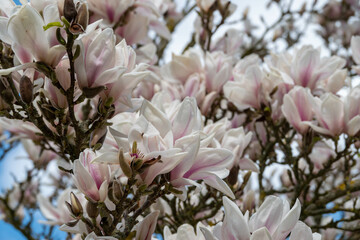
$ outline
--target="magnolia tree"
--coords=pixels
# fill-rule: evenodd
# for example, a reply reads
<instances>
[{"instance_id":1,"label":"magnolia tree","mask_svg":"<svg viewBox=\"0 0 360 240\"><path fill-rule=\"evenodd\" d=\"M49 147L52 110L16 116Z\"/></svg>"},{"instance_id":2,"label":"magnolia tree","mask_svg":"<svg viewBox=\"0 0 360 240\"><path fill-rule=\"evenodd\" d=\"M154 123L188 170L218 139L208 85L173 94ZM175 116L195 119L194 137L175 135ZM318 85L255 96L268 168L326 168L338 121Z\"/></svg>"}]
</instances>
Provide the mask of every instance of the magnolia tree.
<instances>
[{"instance_id":1,"label":"magnolia tree","mask_svg":"<svg viewBox=\"0 0 360 240\"><path fill-rule=\"evenodd\" d=\"M360 87L355 84L360 70L360 11L358 0L346 0L323 3L308 1L299 7L292 6L292 1L269 1L266 6L278 12L278 18L271 26L264 20L257 25L249 18L248 9L235 10L237 1L215 0L179 1L181 9L172 0L86 0L33 0L16 5L10 0L2 0L0 7L0 76L0 113L2 158L19 142L25 148L33 167L27 170L26 178L15 182L14 186L0 196L1 217L29 239L124 239L259 240L360 239L360 159ZM176 28L188 14L196 14L192 37L182 52L165 61L164 56ZM309 25L322 40L325 51L300 43ZM41 212L44 218L41 228L33 228L35 215ZM60 236L56 228L66 232Z\"/></svg>"}]
</instances>

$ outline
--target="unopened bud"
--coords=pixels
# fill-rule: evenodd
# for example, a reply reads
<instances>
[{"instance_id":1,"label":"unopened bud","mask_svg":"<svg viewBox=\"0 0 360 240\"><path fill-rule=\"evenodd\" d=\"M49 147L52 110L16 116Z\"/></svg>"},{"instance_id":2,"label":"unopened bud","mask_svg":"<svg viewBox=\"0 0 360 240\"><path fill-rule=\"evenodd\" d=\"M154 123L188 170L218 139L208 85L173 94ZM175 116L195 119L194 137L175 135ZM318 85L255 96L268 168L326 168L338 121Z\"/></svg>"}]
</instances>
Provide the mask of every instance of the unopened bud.
<instances>
[{"instance_id":1,"label":"unopened bud","mask_svg":"<svg viewBox=\"0 0 360 240\"><path fill-rule=\"evenodd\" d=\"M90 147L92 147L96 145L97 144L103 144L105 140L107 133L107 128L108 127L104 126L101 128L97 129L91 133L90 140Z\"/></svg>"},{"instance_id":2,"label":"unopened bud","mask_svg":"<svg viewBox=\"0 0 360 240\"><path fill-rule=\"evenodd\" d=\"M82 89L83 93L84 94L86 98L92 98L96 96L106 88L104 86L100 86L98 87L91 88L85 87Z\"/></svg>"},{"instance_id":3,"label":"unopened bud","mask_svg":"<svg viewBox=\"0 0 360 240\"><path fill-rule=\"evenodd\" d=\"M77 13L74 2L73 0L65 0L64 3L64 16L68 22L72 22L75 18L77 15Z\"/></svg>"},{"instance_id":4,"label":"unopened bud","mask_svg":"<svg viewBox=\"0 0 360 240\"><path fill-rule=\"evenodd\" d=\"M2 90L1 95L2 99L8 104L12 104L14 99L14 97L12 91L9 89L7 89L3 91Z\"/></svg>"},{"instance_id":5,"label":"unopened bud","mask_svg":"<svg viewBox=\"0 0 360 240\"><path fill-rule=\"evenodd\" d=\"M72 191L70 194L70 200L71 204L67 202L65 202L68 208L72 215L76 218L80 217L83 213L83 209L81 204L77 197L76 196Z\"/></svg>"},{"instance_id":6,"label":"unopened bud","mask_svg":"<svg viewBox=\"0 0 360 240\"><path fill-rule=\"evenodd\" d=\"M231 185L235 185L238 182L239 168L238 166L235 166L231 168L229 175L227 179L229 184Z\"/></svg>"},{"instance_id":7,"label":"unopened bud","mask_svg":"<svg viewBox=\"0 0 360 240\"><path fill-rule=\"evenodd\" d=\"M130 166L126 160L122 149L121 148L118 155L119 161L119 163L122 170L126 177L127 176L129 179L132 175L132 171L130 167Z\"/></svg>"},{"instance_id":8,"label":"unopened bud","mask_svg":"<svg viewBox=\"0 0 360 240\"><path fill-rule=\"evenodd\" d=\"M114 199L119 200L122 198L123 193L122 191L120 182L116 181L114 181L113 184L113 195Z\"/></svg>"},{"instance_id":9,"label":"unopened bud","mask_svg":"<svg viewBox=\"0 0 360 240\"><path fill-rule=\"evenodd\" d=\"M92 201L88 201L86 207L86 212L87 212L89 217L92 218L96 218L99 214L99 210L97 206L97 203L93 203Z\"/></svg>"},{"instance_id":10,"label":"unopened bud","mask_svg":"<svg viewBox=\"0 0 360 240\"><path fill-rule=\"evenodd\" d=\"M33 99L33 84L29 77L28 77L25 75L23 75L20 80L20 94L23 101L27 104L31 103Z\"/></svg>"},{"instance_id":11,"label":"unopened bud","mask_svg":"<svg viewBox=\"0 0 360 240\"><path fill-rule=\"evenodd\" d=\"M74 21L71 24L70 29L71 33L75 34L79 34L85 32L86 29L88 24L89 18L89 14L87 5L84 3L80 3L79 7L77 9L77 14Z\"/></svg>"}]
</instances>

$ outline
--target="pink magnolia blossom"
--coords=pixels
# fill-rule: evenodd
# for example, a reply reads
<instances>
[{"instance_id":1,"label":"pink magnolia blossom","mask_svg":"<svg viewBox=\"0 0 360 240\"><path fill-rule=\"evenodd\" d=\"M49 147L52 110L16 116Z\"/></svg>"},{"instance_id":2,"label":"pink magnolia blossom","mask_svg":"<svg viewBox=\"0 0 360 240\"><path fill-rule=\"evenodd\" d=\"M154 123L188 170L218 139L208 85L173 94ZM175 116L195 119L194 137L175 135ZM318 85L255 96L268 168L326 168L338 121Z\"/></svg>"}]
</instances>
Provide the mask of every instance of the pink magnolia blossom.
<instances>
[{"instance_id":1,"label":"pink magnolia blossom","mask_svg":"<svg viewBox=\"0 0 360 240\"><path fill-rule=\"evenodd\" d=\"M284 115L288 122L300 133L304 134L307 130L309 126L304 122L312 120L313 116L311 101L311 95L310 90L299 86L295 86L289 93L284 96L283 104L281 108Z\"/></svg>"},{"instance_id":2,"label":"pink magnolia blossom","mask_svg":"<svg viewBox=\"0 0 360 240\"><path fill-rule=\"evenodd\" d=\"M259 66L255 65L250 65L246 70L244 74L239 74L233 71L234 77L234 81L227 82L224 86L224 94L227 99L235 105L238 109L243 110L247 108L259 108L262 101L261 83L262 83L264 76L262 71Z\"/></svg>"},{"instance_id":3,"label":"pink magnolia blossom","mask_svg":"<svg viewBox=\"0 0 360 240\"><path fill-rule=\"evenodd\" d=\"M80 154L79 159L75 160L73 165L74 179L75 184L80 191L93 201L98 202L96 201L104 202L107 197L108 185L110 178L110 170L108 165L96 163L91 163L95 157L95 153L90 149L86 149Z\"/></svg>"},{"instance_id":4,"label":"pink magnolia blossom","mask_svg":"<svg viewBox=\"0 0 360 240\"><path fill-rule=\"evenodd\" d=\"M327 79L332 76L335 72L342 69L345 65L345 60L341 58L336 56L329 57L320 57L320 50L316 49L311 46L304 46L297 50L294 55L287 53L277 55L273 55L269 58L266 59L267 64L271 69L279 72L286 83L294 85L298 85L303 87L307 87L313 90L321 83L324 81L328 81Z\"/></svg>"},{"instance_id":5,"label":"pink magnolia blossom","mask_svg":"<svg viewBox=\"0 0 360 240\"><path fill-rule=\"evenodd\" d=\"M55 34L53 30L44 31L43 26L50 22L54 22L55 19L59 19L59 12L56 4L46 6L43 12L44 19L39 13L39 12L29 5L25 4L15 13L9 18L7 25L7 31L0 30L0 39L11 45L14 52L21 63L28 63L34 60L43 62L55 67L64 55L65 53L65 48L57 42ZM0 26L4 26L0 24Z\"/></svg>"},{"instance_id":6,"label":"pink magnolia blossom","mask_svg":"<svg viewBox=\"0 0 360 240\"><path fill-rule=\"evenodd\" d=\"M317 132L334 137L339 135L343 132L345 127L344 118L344 104L341 99L331 93L327 93L321 99L313 96L312 103L316 118L320 126L310 122L306 123Z\"/></svg>"},{"instance_id":7,"label":"pink magnolia blossom","mask_svg":"<svg viewBox=\"0 0 360 240\"><path fill-rule=\"evenodd\" d=\"M236 204L228 199L227 197L223 197L225 217L223 221L219 223L214 227L213 232L206 228L201 228L206 240L226 240L230 239L243 240L284 240L291 232L290 239L311 239L316 240L321 239L318 234L312 234L310 229L297 219L300 217L301 207L299 200L297 200L294 206L290 209L289 204L278 197L273 196L269 196L255 213L249 218L249 214L247 211L244 216Z\"/></svg>"},{"instance_id":8,"label":"pink magnolia blossom","mask_svg":"<svg viewBox=\"0 0 360 240\"><path fill-rule=\"evenodd\" d=\"M238 167L242 170L250 170L256 172L258 172L258 168L254 161L244 156L244 152L247 147L249 144L252 138L252 132L248 132L246 135L243 127L239 127L241 128L234 128L227 131L223 137L221 142L221 146L227 149L232 151L234 155L234 161L233 165L236 166L240 166Z\"/></svg>"}]
</instances>

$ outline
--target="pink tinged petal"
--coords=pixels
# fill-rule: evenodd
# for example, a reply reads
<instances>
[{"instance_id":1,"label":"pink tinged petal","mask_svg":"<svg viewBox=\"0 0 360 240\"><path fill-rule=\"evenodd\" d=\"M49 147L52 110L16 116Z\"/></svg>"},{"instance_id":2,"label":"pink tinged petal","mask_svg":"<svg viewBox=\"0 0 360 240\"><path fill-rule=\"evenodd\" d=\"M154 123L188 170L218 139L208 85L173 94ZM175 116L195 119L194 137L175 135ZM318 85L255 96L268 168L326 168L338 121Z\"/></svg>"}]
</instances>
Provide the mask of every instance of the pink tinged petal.
<instances>
[{"instance_id":1,"label":"pink tinged petal","mask_svg":"<svg viewBox=\"0 0 360 240\"><path fill-rule=\"evenodd\" d=\"M221 233L222 239L231 240L249 240L250 238L250 234L247 222L237 205L226 197L223 197L223 204L224 206L225 216L221 230Z\"/></svg>"},{"instance_id":2,"label":"pink tinged petal","mask_svg":"<svg viewBox=\"0 0 360 240\"><path fill-rule=\"evenodd\" d=\"M23 47L23 46L16 43L13 43L12 48L14 52L16 57L19 59L20 63L29 63L33 61L34 57L31 52L31 51L26 48Z\"/></svg>"},{"instance_id":3,"label":"pink tinged petal","mask_svg":"<svg viewBox=\"0 0 360 240\"><path fill-rule=\"evenodd\" d=\"M254 172L258 172L259 170L259 169L256 163L252 160L248 158L241 158L239 162L239 166L241 170L250 170Z\"/></svg>"},{"instance_id":4,"label":"pink tinged petal","mask_svg":"<svg viewBox=\"0 0 360 240\"><path fill-rule=\"evenodd\" d=\"M195 180L201 180L197 178L197 173L210 172L215 172L220 170L224 170L224 169L232 164L233 155L231 151L225 149L221 149L203 148L204 149L200 149L196 159L195 163L188 172L187 171L184 175L185 178L189 178Z\"/></svg>"},{"instance_id":5,"label":"pink tinged petal","mask_svg":"<svg viewBox=\"0 0 360 240\"><path fill-rule=\"evenodd\" d=\"M321 106L321 117L326 124L324 127L331 131L332 135L337 135L341 134L344 127L344 105L342 101L337 97L333 94L329 93L327 97L324 100Z\"/></svg>"},{"instance_id":6,"label":"pink tinged petal","mask_svg":"<svg viewBox=\"0 0 360 240\"><path fill-rule=\"evenodd\" d=\"M277 227L281 221L282 220L283 210L283 202L280 198L273 196L268 196L258 210L251 218L249 222L249 227L251 232L253 232L258 229L264 227L268 229L270 233L274 233Z\"/></svg>"},{"instance_id":7,"label":"pink tinged petal","mask_svg":"<svg viewBox=\"0 0 360 240\"><path fill-rule=\"evenodd\" d=\"M347 124L347 133L350 135L348 136L353 136L359 132L360 128L360 115L359 115L357 116L356 116L350 120Z\"/></svg>"},{"instance_id":8,"label":"pink tinged petal","mask_svg":"<svg viewBox=\"0 0 360 240\"><path fill-rule=\"evenodd\" d=\"M299 219L301 211L301 205L298 199L297 198L296 202L293 207L286 215L278 226L275 232L272 236L274 240L282 240L286 238L286 237L291 231L295 226Z\"/></svg>"},{"instance_id":9,"label":"pink tinged petal","mask_svg":"<svg viewBox=\"0 0 360 240\"><path fill-rule=\"evenodd\" d=\"M97 163L114 164L119 164L118 153L119 152L112 152L108 151L96 157L92 160L92 163Z\"/></svg>"},{"instance_id":10,"label":"pink tinged petal","mask_svg":"<svg viewBox=\"0 0 360 240\"><path fill-rule=\"evenodd\" d=\"M319 65L320 59L320 53L317 49L309 48L302 53L301 54L297 60L294 65L296 69L295 70L295 76L294 76L297 84L302 86L311 88L311 89L315 87L314 76L314 71L315 67ZM302 52L302 49L298 50Z\"/></svg>"},{"instance_id":11,"label":"pink tinged petal","mask_svg":"<svg viewBox=\"0 0 360 240\"><path fill-rule=\"evenodd\" d=\"M97 187L95 182L88 171L84 168L83 164L78 160L76 160L75 159L73 168L74 176L74 180L75 184L80 191L90 198L95 201L99 201L100 200L99 191Z\"/></svg>"},{"instance_id":12,"label":"pink tinged petal","mask_svg":"<svg viewBox=\"0 0 360 240\"><path fill-rule=\"evenodd\" d=\"M209 229L202 227L200 229L205 238L205 240L219 240L217 237L213 236L213 235Z\"/></svg>"},{"instance_id":13,"label":"pink tinged petal","mask_svg":"<svg viewBox=\"0 0 360 240\"><path fill-rule=\"evenodd\" d=\"M269 232L266 227L262 227L264 228L261 228L252 233L250 240L273 240Z\"/></svg>"},{"instance_id":14,"label":"pink tinged petal","mask_svg":"<svg viewBox=\"0 0 360 240\"><path fill-rule=\"evenodd\" d=\"M234 194L228 185L228 184L223 181L218 175L209 172L205 174L203 174L203 177L204 183L216 189L230 197L230 198L235 199L235 195Z\"/></svg>"},{"instance_id":15,"label":"pink tinged petal","mask_svg":"<svg viewBox=\"0 0 360 240\"><path fill-rule=\"evenodd\" d=\"M171 39L171 34L169 30L165 24L157 20L154 20L150 21L149 27L157 33L157 34L166 39L169 40Z\"/></svg>"},{"instance_id":16,"label":"pink tinged petal","mask_svg":"<svg viewBox=\"0 0 360 240\"><path fill-rule=\"evenodd\" d=\"M8 33L7 28L8 20L10 20L6 17L0 16L0 40L10 45L12 44L12 40L9 34Z\"/></svg>"},{"instance_id":17,"label":"pink tinged petal","mask_svg":"<svg viewBox=\"0 0 360 240\"><path fill-rule=\"evenodd\" d=\"M151 153L146 155L144 159L147 160L161 156L161 162L156 163L148 168L145 172L141 175L144 180L145 183L149 185L155 178L157 176L161 174L167 173L174 169L182 160L185 154L186 153L180 153L181 149L175 148L173 148L165 151L153 152Z\"/></svg>"},{"instance_id":18,"label":"pink tinged petal","mask_svg":"<svg viewBox=\"0 0 360 240\"><path fill-rule=\"evenodd\" d=\"M335 94L337 92L344 86L347 75L347 70L345 69L341 70L336 70L334 74L331 75L326 85L325 89L329 92L331 92Z\"/></svg>"},{"instance_id":19,"label":"pink tinged petal","mask_svg":"<svg viewBox=\"0 0 360 240\"><path fill-rule=\"evenodd\" d=\"M110 68L114 67L115 53L115 37L111 28L107 28L98 35L93 42L91 42L86 53L85 64L86 72L88 80L89 87L93 87L96 81L100 81L100 83L96 83L98 87L101 83L102 79L98 79L101 73Z\"/></svg>"},{"instance_id":20,"label":"pink tinged petal","mask_svg":"<svg viewBox=\"0 0 360 240\"><path fill-rule=\"evenodd\" d=\"M186 154L180 164L175 167L171 172L171 179L176 179L182 177L191 167L194 163L200 147L200 136L201 135L197 134L196 135L188 136L180 139L175 143L175 147L181 148Z\"/></svg>"},{"instance_id":21,"label":"pink tinged petal","mask_svg":"<svg viewBox=\"0 0 360 240\"><path fill-rule=\"evenodd\" d=\"M220 71L216 73L216 74L213 78L212 87L213 88L208 90L210 91L214 91L219 92L221 91L224 84L230 79L231 69L232 69L230 65L228 64L224 64L220 70Z\"/></svg>"},{"instance_id":22,"label":"pink tinged petal","mask_svg":"<svg viewBox=\"0 0 360 240\"><path fill-rule=\"evenodd\" d=\"M157 224L157 219L159 215L160 211L154 211L145 217L136 227L136 235L135 239L138 240L151 240L153 234Z\"/></svg>"},{"instance_id":23,"label":"pink tinged petal","mask_svg":"<svg viewBox=\"0 0 360 240\"><path fill-rule=\"evenodd\" d=\"M100 202L104 202L107 197L108 193L108 185L109 185L107 180L105 180L101 185L98 192L99 194L99 200Z\"/></svg>"},{"instance_id":24,"label":"pink tinged petal","mask_svg":"<svg viewBox=\"0 0 360 240\"><path fill-rule=\"evenodd\" d=\"M200 113L197 107L197 104L195 98L192 98L186 97L181 104L180 108L174 119L172 123L172 130L174 138L174 140L176 140L195 131L196 131L200 130L202 126L202 122Z\"/></svg>"},{"instance_id":25,"label":"pink tinged petal","mask_svg":"<svg viewBox=\"0 0 360 240\"><path fill-rule=\"evenodd\" d=\"M214 91L212 92L211 92L207 94L206 95L202 103L201 104L201 113L205 115L209 112L213 103L216 98L217 96L218 98L218 93Z\"/></svg>"},{"instance_id":26,"label":"pink tinged petal","mask_svg":"<svg viewBox=\"0 0 360 240\"><path fill-rule=\"evenodd\" d=\"M311 230L307 225L300 221L298 221L295 226L291 233L289 240L309 240L313 239L312 235L312 231Z\"/></svg>"},{"instance_id":27,"label":"pink tinged petal","mask_svg":"<svg viewBox=\"0 0 360 240\"><path fill-rule=\"evenodd\" d=\"M17 43L32 52L38 61L43 61L47 63L47 54L49 49L49 45L47 40L46 35L43 29L44 22L42 18L38 12L33 8L28 5L24 5L20 10L9 19L8 28L8 32L14 42Z\"/></svg>"},{"instance_id":28,"label":"pink tinged petal","mask_svg":"<svg viewBox=\"0 0 360 240\"><path fill-rule=\"evenodd\" d=\"M144 100L140 110L140 114L144 116L160 133L161 137L165 137L170 130L171 132L171 124L166 115L153 105L153 104L146 100Z\"/></svg>"},{"instance_id":29,"label":"pink tinged petal","mask_svg":"<svg viewBox=\"0 0 360 240\"><path fill-rule=\"evenodd\" d=\"M351 41L351 46L352 54L354 61L358 64L360 64L360 36L352 36Z\"/></svg>"}]
</instances>

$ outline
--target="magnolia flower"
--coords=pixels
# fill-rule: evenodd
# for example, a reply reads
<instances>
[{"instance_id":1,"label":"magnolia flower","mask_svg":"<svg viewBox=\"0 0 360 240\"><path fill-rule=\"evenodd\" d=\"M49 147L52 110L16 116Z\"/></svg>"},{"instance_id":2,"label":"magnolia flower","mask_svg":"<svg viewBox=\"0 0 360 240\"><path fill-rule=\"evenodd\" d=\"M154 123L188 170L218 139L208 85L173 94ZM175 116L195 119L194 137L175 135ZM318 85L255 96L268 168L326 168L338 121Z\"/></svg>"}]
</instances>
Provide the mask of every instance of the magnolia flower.
<instances>
[{"instance_id":1,"label":"magnolia flower","mask_svg":"<svg viewBox=\"0 0 360 240\"><path fill-rule=\"evenodd\" d=\"M264 76L262 71L259 66L255 65L251 65L246 69L245 74L239 74L233 71L234 77L234 81L230 81L225 84L223 89L224 91L224 96L238 108L238 109L243 110L247 108L259 108L262 100L261 88L261 84L263 80Z\"/></svg>"},{"instance_id":2,"label":"magnolia flower","mask_svg":"<svg viewBox=\"0 0 360 240\"><path fill-rule=\"evenodd\" d=\"M133 161L139 158L143 160L144 164L148 162L153 162L144 171L141 175L142 180L147 184L151 184L155 177L160 174L170 173L170 181L174 186L182 189L187 185L198 185L195 180L204 180L205 183L233 197L231 190L221 179L226 177L228 173L227 167L232 163L233 156L231 151L220 148L216 149L207 147L212 137L206 137L201 142L200 133L202 126L201 115L194 98L187 98L181 103L173 104L166 109L159 110L165 106L159 95L154 97L153 103L144 100L143 104L140 110L140 115L132 122L127 120L119 122L110 128L110 132L117 142L118 147L108 150L100 151L98 156L95 161L113 164L119 164L119 159L118 154L121 148L128 166Z\"/></svg>"},{"instance_id":3,"label":"magnolia flower","mask_svg":"<svg viewBox=\"0 0 360 240\"><path fill-rule=\"evenodd\" d=\"M79 159L75 160L73 165L74 179L75 184L82 193L93 201L98 202L96 201L104 202L107 196L108 185L110 178L110 170L108 165L96 163L91 163L95 157L95 153L90 149L86 149L80 154Z\"/></svg>"},{"instance_id":4,"label":"magnolia flower","mask_svg":"<svg viewBox=\"0 0 360 240\"><path fill-rule=\"evenodd\" d=\"M53 31L44 31L43 26L50 22L54 22L55 19L59 19L59 13L57 8L57 4L54 4L46 6L43 12L44 19L34 8L27 4L25 4L14 14L9 18L7 26L7 31L0 30L0 39L5 42L11 45L14 52L21 63L28 63L34 60L46 63L54 68L65 54L65 48L57 42L56 38Z\"/></svg>"},{"instance_id":5,"label":"magnolia flower","mask_svg":"<svg viewBox=\"0 0 360 240\"><path fill-rule=\"evenodd\" d=\"M312 120L313 116L311 102L310 97L311 99L311 94L309 90L296 85L289 93L285 95L283 100L283 104L281 108L284 115L288 122L300 133L304 134L307 130L309 126L304 122Z\"/></svg>"},{"instance_id":6,"label":"magnolia flower","mask_svg":"<svg viewBox=\"0 0 360 240\"><path fill-rule=\"evenodd\" d=\"M215 226L212 233L208 228L201 228L206 240L225 240L229 239L244 240L285 240L291 231L290 239L311 239L318 240L320 235L316 234L312 235L311 230L298 220L300 216L301 208L299 200L298 199L291 210L288 203L275 196L269 196L260 207L255 214L253 214L249 220L249 214L247 211L244 216L236 204L228 199L227 197L223 197L225 216L224 220ZM311 238L304 238L302 237L310 237Z\"/></svg>"},{"instance_id":7,"label":"magnolia flower","mask_svg":"<svg viewBox=\"0 0 360 240\"><path fill-rule=\"evenodd\" d=\"M52 205L48 198L46 198L40 194L37 197L37 202L38 200L40 210L44 216L48 221L45 221L42 223L52 225L57 225L64 224L72 220L73 220L65 202L70 202L70 194L72 190L73 189L65 189L60 195L57 200L57 206L55 207Z\"/></svg>"},{"instance_id":8,"label":"magnolia flower","mask_svg":"<svg viewBox=\"0 0 360 240\"><path fill-rule=\"evenodd\" d=\"M92 16L92 18L103 19L104 23L103 24L111 26L113 25L120 20L120 18L128 8L134 4L134 0L127 0L123 1L113 0L103 1L93 0L89 0L87 1L89 9L93 12L94 12L95 16Z\"/></svg>"},{"instance_id":9,"label":"magnolia flower","mask_svg":"<svg viewBox=\"0 0 360 240\"><path fill-rule=\"evenodd\" d=\"M322 99L315 97L312 98L312 103L316 118L320 126L313 124L315 123L307 122L307 124L317 132L334 137L340 135L343 131L345 126L344 119L344 103L336 96L331 93L326 93Z\"/></svg>"},{"instance_id":10,"label":"magnolia flower","mask_svg":"<svg viewBox=\"0 0 360 240\"><path fill-rule=\"evenodd\" d=\"M156 6L153 1L147 0L136 0L133 6L135 9L129 12L126 16L126 24L118 27L114 32L119 35L126 40L129 44L133 44L140 43L145 44L151 41L147 34L149 29L153 30L160 36L165 39L170 40L171 38L171 34L169 30L166 26L164 22L159 19L161 15L159 10Z\"/></svg>"},{"instance_id":11,"label":"magnolia flower","mask_svg":"<svg viewBox=\"0 0 360 240\"><path fill-rule=\"evenodd\" d=\"M213 92L211 91L219 92L221 91L224 84L229 80L231 76L232 66L232 57L225 54L222 52L219 51L215 52L207 53L205 57L205 67L206 77L205 81L206 87L207 92Z\"/></svg>"},{"instance_id":12,"label":"magnolia flower","mask_svg":"<svg viewBox=\"0 0 360 240\"><path fill-rule=\"evenodd\" d=\"M232 151L234 155L234 164L232 164L236 166L238 165L241 170L251 170L257 172L258 172L258 168L256 164L252 160L245 157L244 154L244 150L246 149L250 142L252 138L252 132L248 132L246 135L242 126L239 128L234 128L227 131L222 139L221 146L227 149Z\"/></svg>"},{"instance_id":13,"label":"magnolia flower","mask_svg":"<svg viewBox=\"0 0 360 240\"><path fill-rule=\"evenodd\" d=\"M350 136L353 136L359 132L360 128L360 107L359 103L360 99L360 87L355 87L350 90L350 92L347 96L344 103L344 111L345 111L344 115L346 126L345 125L346 131Z\"/></svg>"},{"instance_id":14,"label":"magnolia flower","mask_svg":"<svg viewBox=\"0 0 360 240\"><path fill-rule=\"evenodd\" d=\"M102 87L107 88L99 94L103 98L112 98L114 102L120 101L119 102L131 108L132 108L131 93L135 87L149 72L144 70L148 67L146 64L135 65L136 54L132 48L128 46L124 40L115 45L116 41L112 29L108 28L102 31L98 29L81 38L78 42L80 46L81 50L80 56L75 61L75 68L77 75L79 87L86 92L88 89Z\"/></svg>"},{"instance_id":15,"label":"magnolia flower","mask_svg":"<svg viewBox=\"0 0 360 240\"><path fill-rule=\"evenodd\" d=\"M342 69L345 65L345 60L337 56L333 56L329 58L325 57L321 58L320 55L320 50L315 49L311 46L304 46L297 50L293 56L287 53L276 55L272 55L271 58L266 59L267 65L272 69L280 72L284 82L294 85L298 85L309 88L313 90L317 87L319 83L325 81L338 70Z\"/></svg>"}]
</instances>

